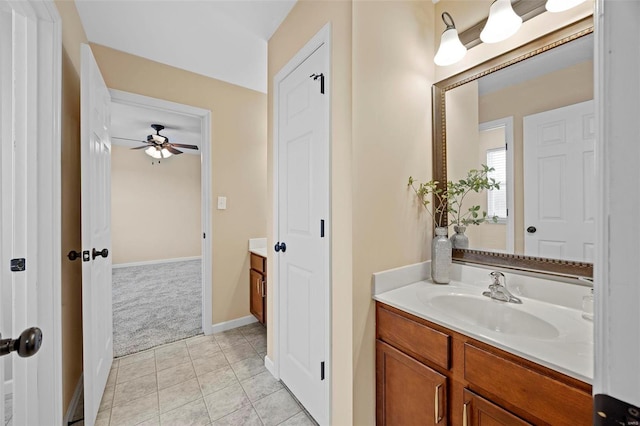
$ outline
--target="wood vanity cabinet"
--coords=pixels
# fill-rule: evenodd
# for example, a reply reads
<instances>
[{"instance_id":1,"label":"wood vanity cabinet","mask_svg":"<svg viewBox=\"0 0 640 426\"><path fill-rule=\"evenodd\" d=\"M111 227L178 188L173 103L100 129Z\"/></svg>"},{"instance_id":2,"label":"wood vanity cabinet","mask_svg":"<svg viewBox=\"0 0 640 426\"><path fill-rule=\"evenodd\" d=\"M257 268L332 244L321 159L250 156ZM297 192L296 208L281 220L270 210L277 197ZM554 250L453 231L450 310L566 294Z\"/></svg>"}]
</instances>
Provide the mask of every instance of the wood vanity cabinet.
<instances>
[{"instance_id":1,"label":"wood vanity cabinet","mask_svg":"<svg viewBox=\"0 0 640 426\"><path fill-rule=\"evenodd\" d=\"M266 322L266 284L266 258L250 252L250 263L251 267L250 272L250 311L257 319L260 323L265 324Z\"/></svg>"},{"instance_id":2,"label":"wood vanity cabinet","mask_svg":"<svg viewBox=\"0 0 640 426\"><path fill-rule=\"evenodd\" d=\"M424 426L442 424L447 424L447 414L446 399L447 389L445 376L381 341L376 341L377 356L377 399L378 419L383 419L382 424L410 426Z\"/></svg>"},{"instance_id":3,"label":"wood vanity cabinet","mask_svg":"<svg viewBox=\"0 0 640 426\"><path fill-rule=\"evenodd\" d=\"M376 302L376 379L377 425L384 425L486 425L592 425L592 406L591 385L443 327L384 304Z\"/></svg>"}]
</instances>

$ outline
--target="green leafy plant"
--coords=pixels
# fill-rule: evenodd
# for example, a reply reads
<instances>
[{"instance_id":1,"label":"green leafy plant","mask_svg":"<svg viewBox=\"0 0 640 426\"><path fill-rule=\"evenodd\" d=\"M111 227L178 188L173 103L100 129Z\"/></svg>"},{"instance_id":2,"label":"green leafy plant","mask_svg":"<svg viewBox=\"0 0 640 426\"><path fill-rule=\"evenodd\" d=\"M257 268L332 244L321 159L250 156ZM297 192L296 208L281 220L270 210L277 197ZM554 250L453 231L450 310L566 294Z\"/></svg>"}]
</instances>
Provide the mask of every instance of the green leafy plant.
<instances>
[{"instance_id":1,"label":"green leafy plant","mask_svg":"<svg viewBox=\"0 0 640 426\"><path fill-rule=\"evenodd\" d=\"M488 220L497 222L497 216L489 217L486 211L480 211L480 205L473 205L465 210L463 206L464 201L470 192L479 193L486 190L500 189L500 184L487 175L495 169L482 164L480 170L473 169L468 172L466 178L456 181L448 181L445 189L439 188L439 182L433 180L423 183L416 182L411 176L407 185L414 190L421 203L439 228L442 225L444 214L447 210L450 225L478 225Z\"/></svg>"},{"instance_id":2,"label":"green leafy plant","mask_svg":"<svg viewBox=\"0 0 640 426\"><path fill-rule=\"evenodd\" d=\"M422 205L438 227L442 227L442 219L447 206L447 192L438 187L439 183L438 181L433 180L423 183L419 183L416 188L416 182L410 175L408 185L413 189ZM435 200L432 203L431 199Z\"/></svg>"}]
</instances>

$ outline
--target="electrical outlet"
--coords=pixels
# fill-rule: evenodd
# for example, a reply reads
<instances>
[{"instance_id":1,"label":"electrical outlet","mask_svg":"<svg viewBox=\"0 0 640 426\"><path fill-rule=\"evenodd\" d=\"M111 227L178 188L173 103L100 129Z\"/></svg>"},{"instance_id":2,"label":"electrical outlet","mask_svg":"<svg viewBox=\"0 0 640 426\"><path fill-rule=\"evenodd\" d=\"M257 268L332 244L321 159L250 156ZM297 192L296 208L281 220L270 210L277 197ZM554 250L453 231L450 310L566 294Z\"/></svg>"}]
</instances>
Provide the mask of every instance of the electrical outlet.
<instances>
[{"instance_id":1,"label":"electrical outlet","mask_svg":"<svg viewBox=\"0 0 640 426\"><path fill-rule=\"evenodd\" d=\"M227 199L225 196L220 196L218 197L217 208L218 210L222 210L226 209Z\"/></svg>"}]
</instances>

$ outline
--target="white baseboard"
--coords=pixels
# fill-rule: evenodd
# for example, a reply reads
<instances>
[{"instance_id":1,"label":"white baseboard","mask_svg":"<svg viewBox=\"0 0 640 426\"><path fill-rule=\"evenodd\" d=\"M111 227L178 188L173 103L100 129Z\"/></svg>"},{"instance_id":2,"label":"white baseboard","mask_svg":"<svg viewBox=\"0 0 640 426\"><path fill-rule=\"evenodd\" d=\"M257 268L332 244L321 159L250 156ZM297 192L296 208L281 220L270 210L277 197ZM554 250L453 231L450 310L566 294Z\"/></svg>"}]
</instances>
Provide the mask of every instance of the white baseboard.
<instances>
[{"instance_id":1,"label":"white baseboard","mask_svg":"<svg viewBox=\"0 0 640 426\"><path fill-rule=\"evenodd\" d=\"M64 417L63 425L68 425L72 419L77 407L81 397L83 388L83 373L81 373L80 377L76 386L75 390Z\"/></svg>"},{"instance_id":2,"label":"white baseboard","mask_svg":"<svg viewBox=\"0 0 640 426\"><path fill-rule=\"evenodd\" d=\"M268 356L269 355L265 355L264 361L265 367L272 375L276 380L279 380L279 376L276 372L275 364L274 363Z\"/></svg>"},{"instance_id":3,"label":"white baseboard","mask_svg":"<svg viewBox=\"0 0 640 426\"><path fill-rule=\"evenodd\" d=\"M4 383L4 393L7 394L12 394L13 392L13 380L6 380Z\"/></svg>"},{"instance_id":4,"label":"white baseboard","mask_svg":"<svg viewBox=\"0 0 640 426\"><path fill-rule=\"evenodd\" d=\"M243 317L232 320L211 325L211 333L217 333L229 330L246 325L256 322L258 321L252 314L247 316Z\"/></svg>"},{"instance_id":5,"label":"white baseboard","mask_svg":"<svg viewBox=\"0 0 640 426\"><path fill-rule=\"evenodd\" d=\"M202 256L195 256L191 257L186 257L169 259L165 259L145 261L127 263L113 264L111 268L115 269L134 266L141 266L161 264L178 262L196 260L200 260Z\"/></svg>"}]
</instances>

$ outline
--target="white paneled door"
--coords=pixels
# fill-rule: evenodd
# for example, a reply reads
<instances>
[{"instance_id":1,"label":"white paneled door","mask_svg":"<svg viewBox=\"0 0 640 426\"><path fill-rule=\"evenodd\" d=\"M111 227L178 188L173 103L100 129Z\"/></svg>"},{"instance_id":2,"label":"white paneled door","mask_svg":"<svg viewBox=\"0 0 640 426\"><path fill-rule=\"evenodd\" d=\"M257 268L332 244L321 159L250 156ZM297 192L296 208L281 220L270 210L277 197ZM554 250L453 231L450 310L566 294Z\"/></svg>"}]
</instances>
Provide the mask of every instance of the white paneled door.
<instances>
[{"instance_id":1,"label":"white paneled door","mask_svg":"<svg viewBox=\"0 0 640 426\"><path fill-rule=\"evenodd\" d=\"M89 46L82 44L81 83L81 153L82 233L83 259L82 278L84 390L84 423L89 426L94 425L113 359L112 297L111 244L110 227L111 201L110 186L110 165L111 145L109 131L110 120L109 107L111 102L108 90Z\"/></svg>"},{"instance_id":2,"label":"white paneled door","mask_svg":"<svg viewBox=\"0 0 640 426\"><path fill-rule=\"evenodd\" d=\"M278 87L277 190L277 243L274 262L278 262L279 323L279 377L320 424L327 423L327 381L325 377L328 372L326 324L328 320L328 270L329 158L327 126L329 101L326 92L327 61L328 47L324 43L278 83Z\"/></svg>"},{"instance_id":3,"label":"white paneled door","mask_svg":"<svg viewBox=\"0 0 640 426\"><path fill-rule=\"evenodd\" d=\"M60 320L60 140L59 136L60 78L60 42L57 10L46 2L9 2L0 0L0 339L0 421L10 420L13 425L57 425L62 423ZM5 396L9 396L13 402L5 407Z\"/></svg>"},{"instance_id":4,"label":"white paneled door","mask_svg":"<svg viewBox=\"0 0 640 426\"><path fill-rule=\"evenodd\" d=\"M594 151L596 130L594 105L593 101L588 101L524 117L524 144L525 242L525 255L589 262L594 262L595 218L595 193L596 184Z\"/></svg>"}]
</instances>

